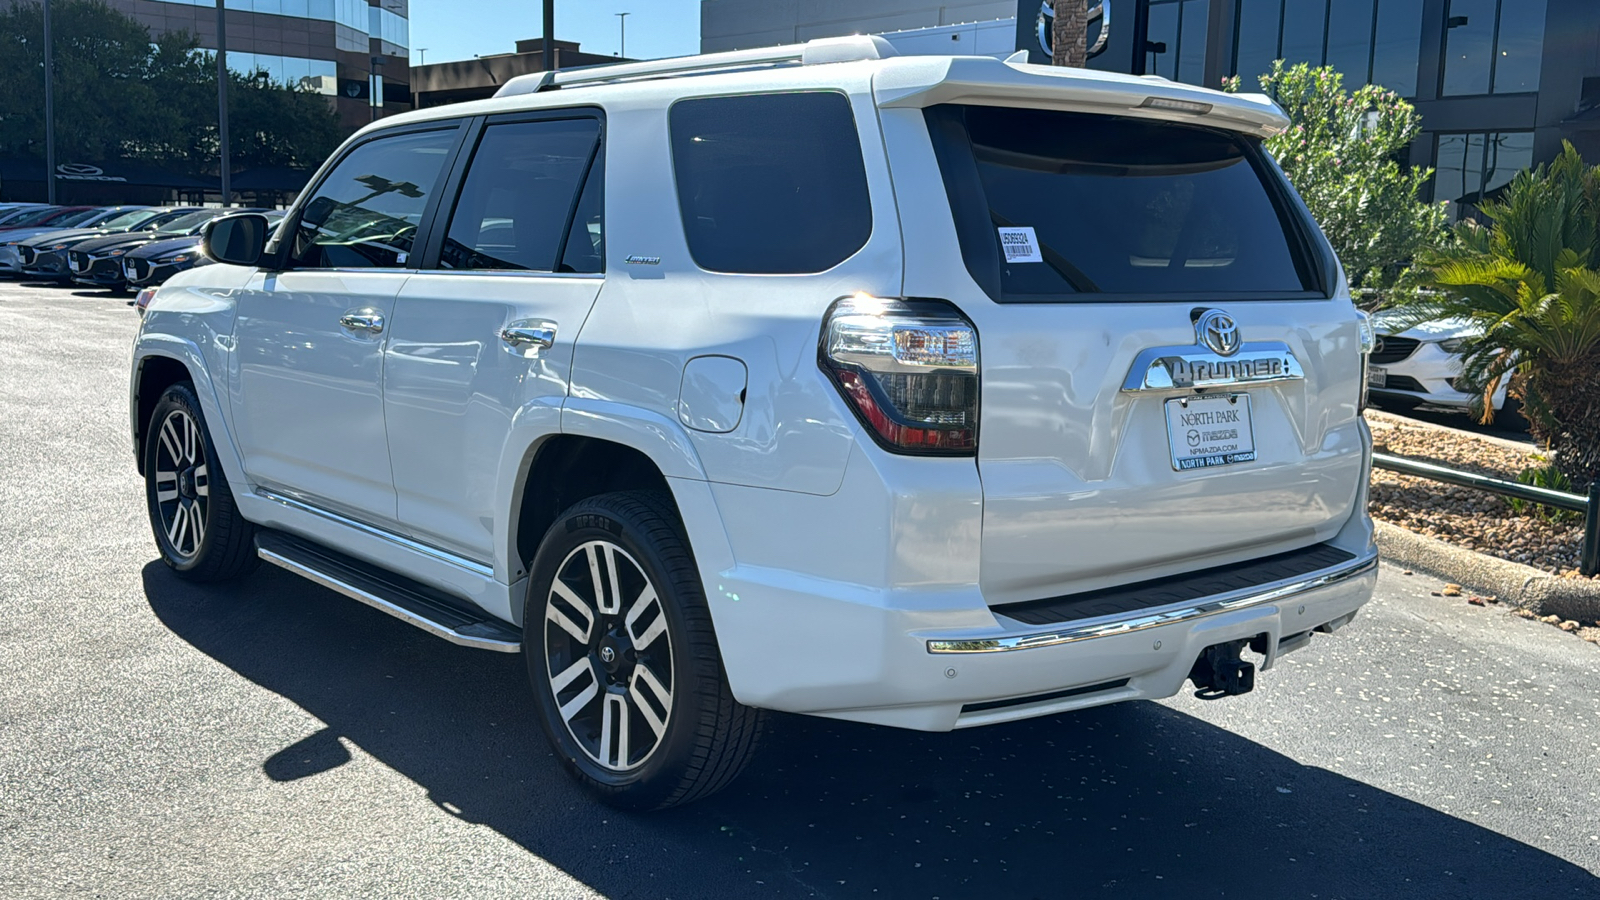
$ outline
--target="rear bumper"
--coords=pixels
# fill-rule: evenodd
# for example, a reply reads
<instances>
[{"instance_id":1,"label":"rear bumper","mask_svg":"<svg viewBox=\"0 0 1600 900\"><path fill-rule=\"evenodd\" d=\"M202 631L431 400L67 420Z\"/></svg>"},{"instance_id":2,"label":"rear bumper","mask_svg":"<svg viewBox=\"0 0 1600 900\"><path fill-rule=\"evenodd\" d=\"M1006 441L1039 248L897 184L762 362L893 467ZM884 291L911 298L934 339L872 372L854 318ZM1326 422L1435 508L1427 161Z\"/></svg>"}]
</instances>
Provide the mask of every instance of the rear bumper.
<instances>
[{"instance_id":1,"label":"rear bumper","mask_svg":"<svg viewBox=\"0 0 1600 900\"><path fill-rule=\"evenodd\" d=\"M743 703L774 709L930 731L978 726L1128 700L1169 698L1183 688L1196 658L1210 645L1249 639L1266 656L1260 668L1269 670L1281 654L1304 646L1314 632L1330 633L1346 624L1371 597L1377 580L1377 554L1371 551L1346 563L1295 579L1126 616L1084 620L1054 627L1025 626L996 612L991 628L927 628L931 608L945 604L927 597L923 603L869 606L860 597L801 595L776 596L773 584L723 582L743 606L787 613L760 644L767 676L738 678L731 683ZM831 619L838 629L826 643L818 643L817 621Z\"/></svg>"}]
</instances>

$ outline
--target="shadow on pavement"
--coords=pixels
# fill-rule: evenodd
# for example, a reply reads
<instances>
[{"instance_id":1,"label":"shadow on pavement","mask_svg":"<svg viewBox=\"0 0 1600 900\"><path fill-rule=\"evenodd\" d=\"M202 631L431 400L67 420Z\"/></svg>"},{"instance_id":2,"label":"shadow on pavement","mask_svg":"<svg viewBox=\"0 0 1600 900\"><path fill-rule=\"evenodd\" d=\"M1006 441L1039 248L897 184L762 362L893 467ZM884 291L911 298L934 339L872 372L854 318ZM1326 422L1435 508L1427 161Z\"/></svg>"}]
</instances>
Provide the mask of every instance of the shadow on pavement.
<instances>
[{"instance_id":1,"label":"shadow on pavement","mask_svg":"<svg viewBox=\"0 0 1600 900\"><path fill-rule=\"evenodd\" d=\"M728 791L694 806L651 816L625 815L592 802L567 779L538 730L520 657L454 647L347 599L267 566L235 586L192 586L152 561L142 573L152 611L177 635L249 680L294 701L328 726L262 760L265 773L277 782L314 777L349 760L341 736L426 789L441 810L495 830L606 895L653 897L1059 897L1093 893L1131 897L1593 897L1600 883L1583 869L1511 838L1323 769L1310 767L1191 716L1148 702L1130 703L1047 719L948 734L923 734L791 716L777 716L758 759Z\"/></svg>"}]
</instances>

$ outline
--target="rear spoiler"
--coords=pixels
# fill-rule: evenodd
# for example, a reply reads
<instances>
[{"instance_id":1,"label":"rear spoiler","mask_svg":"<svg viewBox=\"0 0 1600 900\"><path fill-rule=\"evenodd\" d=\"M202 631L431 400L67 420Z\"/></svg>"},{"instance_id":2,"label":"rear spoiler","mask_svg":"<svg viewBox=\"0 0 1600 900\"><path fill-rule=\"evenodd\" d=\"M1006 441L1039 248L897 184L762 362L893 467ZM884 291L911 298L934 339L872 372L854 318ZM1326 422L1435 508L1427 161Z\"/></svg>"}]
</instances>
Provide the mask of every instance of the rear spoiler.
<instances>
[{"instance_id":1,"label":"rear spoiler","mask_svg":"<svg viewBox=\"0 0 1600 900\"><path fill-rule=\"evenodd\" d=\"M1154 76L1133 76L1082 69L1007 62L987 57L900 57L883 60L873 82L875 98L879 108L918 108L947 103L1045 108L1187 122L1212 126L1265 138L1284 132L1291 124L1278 106L1264 94L1231 94L1173 82Z\"/></svg>"}]
</instances>

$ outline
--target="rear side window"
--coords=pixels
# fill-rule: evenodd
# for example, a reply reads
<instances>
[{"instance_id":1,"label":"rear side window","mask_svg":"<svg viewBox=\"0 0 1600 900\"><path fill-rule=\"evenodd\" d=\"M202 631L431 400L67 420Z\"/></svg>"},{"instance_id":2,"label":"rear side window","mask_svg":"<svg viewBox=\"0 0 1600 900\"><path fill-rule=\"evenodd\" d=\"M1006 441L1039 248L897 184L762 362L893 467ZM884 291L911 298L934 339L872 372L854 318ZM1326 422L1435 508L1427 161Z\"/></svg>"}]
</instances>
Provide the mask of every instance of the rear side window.
<instances>
[{"instance_id":1,"label":"rear side window","mask_svg":"<svg viewBox=\"0 0 1600 900\"><path fill-rule=\"evenodd\" d=\"M698 266L710 271L758 274L818 273L839 264L864 246L873 227L860 140L847 97L833 92L803 92L684 100L672 105L670 116L671 144L680 209L691 255Z\"/></svg>"},{"instance_id":2,"label":"rear side window","mask_svg":"<svg viewBox=\"0 0 1600 900\"><path fill-rule=\"evenodd\" d=\"M567 264L558 267L569 225L575 214L592 220L598 231L598 184L587 209L575 209L598 146L600 125L595 118L578 118L488 125L473 156L440 253L439 268L450 269L561 271L598 271L599 256L588 234L588 221L579 222L578 247L573 247Z\"/></svg>"},{"instance_id":3,"label":"rear side window","mask_svg":"<svg viewBox=\"0 0 1600 900\"><path fill-rule=\"evenodd\" d=\"M1191 125L1047 110L947 105L925 111L969 271L993 298L1004 301L1087 299L1082 295L1297 294L1313 289L1314 276L1290 207L1274 181L1262 151L1241 135Z\"/></svg>"}]
</instances>

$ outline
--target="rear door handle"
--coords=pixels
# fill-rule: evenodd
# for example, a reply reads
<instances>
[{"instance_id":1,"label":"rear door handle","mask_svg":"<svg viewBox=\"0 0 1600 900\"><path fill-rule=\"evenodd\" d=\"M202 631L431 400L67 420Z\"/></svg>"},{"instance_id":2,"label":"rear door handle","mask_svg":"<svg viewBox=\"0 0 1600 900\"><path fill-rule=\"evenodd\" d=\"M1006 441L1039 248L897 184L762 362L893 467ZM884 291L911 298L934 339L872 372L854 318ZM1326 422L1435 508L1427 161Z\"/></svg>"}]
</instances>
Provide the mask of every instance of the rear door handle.
<instances>
[{"instance_id":1,"label":"rear door handle","mask_svg":"<svg viewBox=\"0 0 1600 900\"><path fill-rule=\"evenodd\" d=\"M348 330L361 332L374 335L382 333L384 328L384 317L379 311L371 309L359 309L343 314L339 320L340 326Z\"/></svg>"},{"instance_id":2,"label":"rear door handle","mask_svg":"<svg viewBox=\"0 0 1600 900\"><path fill-rule=\"evenodd\" d=\"M500 339L514 350L537 353L541 349L550 349L555 341L557 325L553 322L545 321L520 320L504 326L500 332Z\"/></svg>"}]
</instances>

